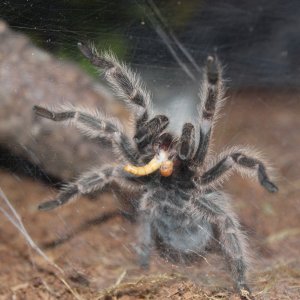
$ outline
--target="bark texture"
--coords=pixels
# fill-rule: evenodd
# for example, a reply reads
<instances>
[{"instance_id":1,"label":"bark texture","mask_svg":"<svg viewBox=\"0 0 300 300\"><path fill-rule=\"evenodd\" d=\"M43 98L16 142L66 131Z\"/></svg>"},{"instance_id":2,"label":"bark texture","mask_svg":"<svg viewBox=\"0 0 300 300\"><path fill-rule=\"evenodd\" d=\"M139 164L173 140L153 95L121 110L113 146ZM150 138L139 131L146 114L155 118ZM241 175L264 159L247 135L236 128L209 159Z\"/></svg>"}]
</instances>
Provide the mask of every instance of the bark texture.
<instances>
[{"instance_id":1,"label":"bark texture","mask_svg":"<svg viewBox=\"0 0 300 300\"><path fill-rule=\"evenodd\" d=\"M109 145L100 146L84 137L74 128L66 127L61 124L35 117L32 110L33 105L54 105L68 103L76 105L83 105L90 108L97 108L118 116L123 113L123 108L119 105L112 104L111 98L104 87L94 81L74 64L59 60L33 45L27 37L10 29L4 22L0 20L0 144L13 153L41 167L47 173L64 180L68 180L89 167L109 162L111 158L111 153Z\"/></svg>"}]
</instances>

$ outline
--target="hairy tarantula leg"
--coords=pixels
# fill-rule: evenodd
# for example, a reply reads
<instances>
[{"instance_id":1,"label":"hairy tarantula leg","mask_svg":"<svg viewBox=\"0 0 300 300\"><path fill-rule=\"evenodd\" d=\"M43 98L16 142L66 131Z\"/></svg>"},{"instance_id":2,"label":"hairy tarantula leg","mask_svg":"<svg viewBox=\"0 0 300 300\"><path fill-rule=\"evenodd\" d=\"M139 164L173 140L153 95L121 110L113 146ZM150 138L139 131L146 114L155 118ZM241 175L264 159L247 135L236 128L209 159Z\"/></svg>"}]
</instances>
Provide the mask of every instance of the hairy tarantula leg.
<instances>
[{"instance_id":1,"label":"hairy tarantula leg","mask_svg":"<svg viewBox=\"0 0 300 300\"><path fill-rule=\"evenodd\" d=\"M139 256L139 263L142 268L147 269L149 268L150 255L152 240L151 225L150 214L151 214L150 210L147 206L147 201L151 192L146 192L141 198L139 202L139 216L138 221L139 225L138 230L138 244L136 248L137 252Z\"/></svg>"},{"instance_id":2,"label":"hairy tarantula leg","mask_svg":"<svg viewBox=\"0 0 300 300\"><path fill-rule=\"evenodd\" d=\"M233 169L235 169L241 173L252 171L256 171L260 184L271 193L277 192L278 190L277 186L271 182L267 174L265 165L259 160L245 155L239 152L235 152L226 156L222 159L210 169L203 174L200 178L200 183L205 185L209 184L214 183L223 178L223 175L226 175L226 173Z\"/></svg>"},{"instance_id":3,"label":"hairy tarantula leg","mask_svg":"<svg viewBox=\"0 0 300 300\"><path fill-rule=\"evenodd\" d=\"M152 238L151 237L151 226L148 214L144 212L142 212L139 218L139 231L140 229L139 238L139 244L137 248L137 250L139 257L139 263L142 268L147 269L149 268L150 254Z\"/></svg>"},{"instance_id":4,"label":"hairy tarantula leg","mask_svg":"<svg viewBox=\"0 0 300 300\"><path fill-rule=\"evenodd\" d=\"M219 63L216 57L209 56L207 59L206 71L204 75L204 81L201 88L199 96L204 98L204 100L200 105L199 111L200 123L199 140L199 144L195 154L194 159L195 163L200 164L204 162L209 146L210 138L214 119L216 111L218 111L221 101L223 97L223 88L221 72L221 68Z\"/></svg>"},{"instance_id":5,"label":"hairy tarantula leg","mask_svg":"<svg viewBox=\"0 0 300 300\"><path fill-rule=\"evenodd\" d=\"M88 172L82 175L76 182L68 184L57 196L56 199L44 202L39 205L37 209L45 211L51 210L57 207L65 204L77 196L87 194L94 192L98 190L102 190L105 186L117 177L114 171L116 169L113 167L108 167L101 170L96 170Z\"/></svg>"},{"instance_id":6,"label":"hairy tarantula leg","mask_svg":"<svg viewBox=\"0 0 300 300\"><path fill-rule=\"evenodd\" d=\"M190 160L192 157L194 152L195 144L195 127L190 123L185 123L183 127L181 136L179 140L179 147L178 154L180 159L183 160Z\"/></svg>"},{"instance_id":7,"label":"hairy tarantula leg","mask_svg":"<svg viewBox=\"0 0 300 300\"><path fill-rule=\"evenodd\" d=\"M148 120L151 103L151 98L149 93L141 82L138 76L130 70L125 66L119 63L115 57L111 54L107 53L99 54L95 47L86 45L78 42L78 46L83 55L88 58L93 65L99 68L104 69L106 78L110 84L114 89L117 95L121 97L130 107L134 109L135 114L136 118L136 129Z\"/></svg>"},{"instance_id":8,"label":"hairy tarantula leg","mask_svg":"<svg viewBox=\"0 0 300 300\"><path fill-rule=\"evenodd\" d=\"M120 127L116 121L102 119L89 113L82 112L78 110L70 109L66 111L54 112L43 107L39 106L34 106L33 109L36 115L55 121L72 121L74 125L82 131L82 132L90 137L108 137L113 140L113 141L126 159L131 163L135 164L138 163L138 159L139 155L136 151L131 144L129 139L120 129Z\"/></svg>"},{"instance_id":9,"label":"hairy tarantula leg","mask_svg":"<svg viewBox=\"0 0 300 300\"><path fill-rule=\"evenodd\" d=\"M137 145L139 150L143 149L145 147L151 142L153 138L157 137L167 127L169 123L169 119L164 115L158 115L153 118L147 122L141 127L137 129L134 139Z\"/></svg>"},{"instance_id":10,"label":"hairy tarantula leg","mask_svg":"<svg viewBox=\"0 0 300 300\"><path fill-rule=\"evenodd\" d=\"M225 211L215 200L208 197L206 198L201 198L197 203L198 210L212 223L216 224L219 233L219 237L218 239L221 250L225 257L230 269L236 286L242 298L242 296L247 294L250 300L252 298L249 287L247 286L246 279L247 261L246 242L244 236L239 227L240 226L234 214L228 211Z\"/></svg>"},{"instance_id":11,"label":"hairy tarantula leg","mask_svg":"<svg viewBox=\"0 0 300 300\"><path fill-rule=\"evenodd\" d=\"M64 190L61 191L55 200L52 200L44 202L38 205L38 209L42 211L46 211L51 210L59 206L61 206L65 204L70 201L73 197L76 197L79 193L77 186L75 185L69 184L71 185L66 186Z\"/></svg>"}]
</instances>

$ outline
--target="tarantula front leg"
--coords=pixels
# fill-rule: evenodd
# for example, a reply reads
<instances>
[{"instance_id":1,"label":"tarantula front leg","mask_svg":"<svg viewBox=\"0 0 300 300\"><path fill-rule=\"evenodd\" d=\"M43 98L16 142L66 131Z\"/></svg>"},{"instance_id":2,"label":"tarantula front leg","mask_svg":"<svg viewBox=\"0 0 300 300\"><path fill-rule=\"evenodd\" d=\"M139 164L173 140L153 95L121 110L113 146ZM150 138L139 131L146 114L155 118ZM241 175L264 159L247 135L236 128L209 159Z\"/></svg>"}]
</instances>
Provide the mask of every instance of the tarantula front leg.
<instances>
[{"instance_id":1,"label":"tarantula front leg","mask_svg":"<svg viewBox=\"0 0 300 300\"><path fill-rule=\"evenodd\" d=\"M151 100L150 95L146 90L144 86L141 82L138 76L122 64L119 63L115 57L111 54L107 53L99 54L95 47L89 46L78 42L78 46L83 55L88 58L93 65L104 70L106 78L110 84L114 89L117 95L121 97L134 111L136 119L136 130L147 121L149 116L149 112L151 104Z\"/></svg>"},{"instance_id":2,"label":"tarantula front leg","mask_svg":"<svg viewBox=\"0 0 300 300\"><path fill-rule=\"evenodd\" d=\"M76 109L72 107L63 111L55 112L40 106L34 106L33 109L36 115L49 119L53 121L58 121L60 122L67 121L71 122L85 134L91 137L106 137L110 138L120 151L123 155L125 159L131 163L136 164L138 163L139 154L136 150L131 144L129 138L121 131L120 126L117 121L113 120L114 119L105 120L104 116L100 116L100 114L94 115L92 113L86 112Z\"/></svg>"},{"instance_id":3,"label":"tarantula front leg","mask_svg":"<svg viewBox=\"0 0 300 300\"><path fill-rule=\"evenodd\" d=\"M119 63L115 57L107 53L100 55L94 47L89 46L79 43L78 46L81 51L90 61L93 65L99 68L104 69L106 78L115 90L116 94L125 100L125 101L134 112L136 120L135 129L136 132L134 138L138 148L140 151L150 143L152 139L164 130L167 126L169 122L168 118L166 116L162 115L155 116L153 119L149 120L149 113L151 102L150 94L146 90L137 75L132 72L125 66Z\"/></svg>"},{"instance_id":4,"label":"tarantula front leg","mask_svg":"<svg viewBox=\"0 0 300 300\"><path fill-rule=\"evenodd\" d=\"M193 159L196 164L201 164L204 162L206 155L208 151L212 128L216 112L219 110L220 106L223 96L223 86L221 73L221 69L220 65L215 57L209 56L207 59L206 71L204 74L204 78L201 90L200 91L200 97L204 99L203 101L201 98L201 105L199 109L200 124L199 139L199 143L195 155Z\"/></svg>"},{"instance_id":5,"label":"tarantula front leg","mask_svg":"<svg viewBox=\"0 0 300 300\"><path fill-rule=\"evenodd\" d=\"M221 155L223 158L201 176L200 175L199 182L203 185L207 185L214 184L223 179L225 175L229 175L230 171L234 169L242 173L248 174L252 176L256 175L261 185L270 192L273 193L279 191L276 185L270 181L268 174L267 175L265 164L260 160L247 155L240 151L237 151L230 153L232 151L227 151L231 154Z\"/></svg>"},{"instance_id":6,"label":"tarantula front leg","mask_svg":"<svg viewBox=\"0 0 300 300\"><path fill-rule=\"evenodd\" d=\"M96 169L83 174L76 182L70 183L57 195L56 199L48 201L42 203L38 206L39 210L47 211L63 205L67 203L71 200L80 195L85 195L97 191L102 190L109 184L113 181L117 181L125 176L119 168L115 167L107 167L97 170Z\"/></svg>"},{"instance_id":7,"label":"tarantula front leg","mask_svg":"<svg viewBox=\"0 0 300 300\"><path fill-rule=\"evenodd\" d=\"M239 228L240 226L235 216L232 212L218 204L213 197L210 199L209 193L205 198L201 197L197 203L197 207L202 215L211 223L216 224L219 234L218 241L222 252L231 271L233 279L242 299L253 299L251 292L246 282L247 258L245 237ZM210 194L214 195L214 193Z\"/></svg>"}]
</instances>

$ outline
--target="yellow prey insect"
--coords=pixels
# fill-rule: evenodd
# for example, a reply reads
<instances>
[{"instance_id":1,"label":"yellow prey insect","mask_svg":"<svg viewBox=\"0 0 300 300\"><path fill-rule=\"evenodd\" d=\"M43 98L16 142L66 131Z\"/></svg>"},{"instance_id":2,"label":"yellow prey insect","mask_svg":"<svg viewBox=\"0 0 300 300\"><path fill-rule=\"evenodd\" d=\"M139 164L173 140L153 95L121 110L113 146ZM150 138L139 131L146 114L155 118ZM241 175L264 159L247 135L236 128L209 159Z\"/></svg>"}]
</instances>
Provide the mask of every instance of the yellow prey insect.
<instances>
[{"instance_id":1,"label":"yellow prey insect","mask_svg":"<svg viewBox=\"0 0 300 300\"><path fill-rule=\"evenodd\" d=\"M165 177L166 177L170 176L173 172L173 163L170 159L169 161L165 151L161 150L158 155L154 155L156 156L147 164L143 166L136 166L129 164L124 167L124 170L127 172L137 176L143 176L148 175L154 172L159 169L160 169L160 174Z\"/></svg>"}]
</instances>

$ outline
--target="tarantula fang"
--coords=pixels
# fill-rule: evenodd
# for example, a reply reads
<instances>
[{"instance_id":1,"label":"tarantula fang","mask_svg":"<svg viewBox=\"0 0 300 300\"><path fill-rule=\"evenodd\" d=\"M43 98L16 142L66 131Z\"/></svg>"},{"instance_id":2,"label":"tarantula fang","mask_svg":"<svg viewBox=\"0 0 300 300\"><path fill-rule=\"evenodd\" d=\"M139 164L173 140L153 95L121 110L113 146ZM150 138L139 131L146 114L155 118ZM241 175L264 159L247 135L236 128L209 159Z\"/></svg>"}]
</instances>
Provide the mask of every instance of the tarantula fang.
<instances>
[{"instance_id":1,"label":"tarantula fang","mask_svg":"<svg viewBox=\"0 0 300 300\"><path fill-rule=\"evenodd\" d=\"M220 250L224 257L241 298L246 299L252 298L250 290L246 282L246 271L249 264L246 241L236 216L231 206L229 197L217 188L233 171L256 177L261 185L270 192L275 192L279 189L269 178L266 166L256 153L245 147L234 147L221 153L214 165L210 165L207 158L215 118L220 108L224 92L221 65L216 57L208 56L200 91L199 118L199 138L195 138L196 133L195 126L191 123L184 123L181 135L177 137L166 129L170 120L165 115L153 115L150 110L151 98L138 76L126 66L122 64L110 53L99 54L94 47L78 43L79 49L94 66L101 69L115 92L132 109L135 119L135 134L133 139L123 131L119 122L100 113L94 113L70 106L53 111L40 106L34 106L35 114L53 121L70 122L85 134L93 138L109 138L112 142L113 148L122 160L120 165L95 168L83 174L75 181L69 184L57 195L56 199L39 204L39 210L50 210L65 204L78 195L83 195L102 190L113 182L133 186L140 197L136 211L140 229L138 252L141 266L148 266L152 248L155 247L164 258L177 263L190 264L204 256L209 251Z\"/></svg>"}]
</instances>

